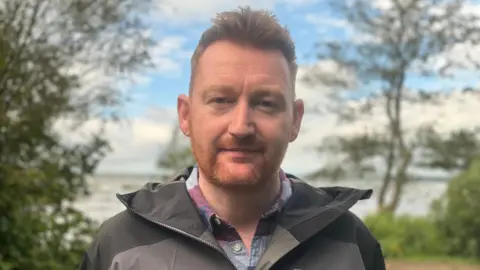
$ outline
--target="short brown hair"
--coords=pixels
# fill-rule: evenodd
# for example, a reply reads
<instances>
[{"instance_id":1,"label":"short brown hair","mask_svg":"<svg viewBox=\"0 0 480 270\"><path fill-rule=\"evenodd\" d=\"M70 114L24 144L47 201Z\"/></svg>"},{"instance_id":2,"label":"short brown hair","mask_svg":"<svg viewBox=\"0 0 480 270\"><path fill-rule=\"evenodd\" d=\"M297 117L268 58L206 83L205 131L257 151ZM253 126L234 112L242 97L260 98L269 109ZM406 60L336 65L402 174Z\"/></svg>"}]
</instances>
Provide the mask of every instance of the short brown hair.
<instances>
[{"instance_id":1,"label":"short brown hair","mask_svg":"<svg viewBox=\"0 0 480 270\"><path fill-rule=\"evenodd\" d=\"M217 41L224 40L232 41L242 45L252 46L255 48L267 50L280 50L286 59L290 69L292 81L292 87L293 89L297 70L295 47L294 43L287 28L281 25L275 15L268 11L264 10L253 10L249 7L245 6L232 11L226 11L218 14L212 21L213 25L205 31L204 31L194 52L191 58L191 67L190 90L191 91L196 67L201 56L208 46Z\"/></svg>"}]
</instances>

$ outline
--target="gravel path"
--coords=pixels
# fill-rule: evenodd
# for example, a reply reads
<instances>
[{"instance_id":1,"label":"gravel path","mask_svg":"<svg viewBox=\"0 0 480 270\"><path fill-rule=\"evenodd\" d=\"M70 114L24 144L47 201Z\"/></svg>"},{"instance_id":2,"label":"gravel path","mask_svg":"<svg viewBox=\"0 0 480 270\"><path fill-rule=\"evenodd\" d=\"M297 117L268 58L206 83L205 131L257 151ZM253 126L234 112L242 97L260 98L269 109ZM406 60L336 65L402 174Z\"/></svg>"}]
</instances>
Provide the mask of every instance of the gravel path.
<instances>
[{"instance_id":1,"label":"gravel path","mask_svg":"<svg viewBox=\"0 0 480 270\"><path fill-rule=\"evenodd\" d=\"M387 269L390 270L480 270L480 266L468 265L457 263L446 263L424 262L416 262L394 261L387 261Z\"/></svg>"}]
</instances>

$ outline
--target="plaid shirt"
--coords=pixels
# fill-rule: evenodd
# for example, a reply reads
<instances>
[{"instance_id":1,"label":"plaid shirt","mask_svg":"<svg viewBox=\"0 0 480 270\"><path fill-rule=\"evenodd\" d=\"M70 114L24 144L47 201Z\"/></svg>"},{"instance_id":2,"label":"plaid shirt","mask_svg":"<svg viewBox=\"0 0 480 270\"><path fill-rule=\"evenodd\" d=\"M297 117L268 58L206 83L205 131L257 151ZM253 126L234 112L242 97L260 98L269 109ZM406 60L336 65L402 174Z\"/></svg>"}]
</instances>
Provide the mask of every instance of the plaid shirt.
<instances>
[{"instance_id":1,"label":"plaid shirt","mask_svg":"<svg viewBox=\"0 0 480 270\"><path fill-rule=\"evenodd\" d=\"M218 218L209 206L198 185L198 172L196 166L186 182L188 193L196 205L205 223L236 268L240 270L244 270L254 269L267 247L272 234L276 226L276 216L292 193L291 183L282 170L280 176L282 184L281 187L281 193L274 205L264 214L258 224L256 232L251 244L251 252L249 253L239 235L234 228Z\"/></svg>"}]
</instances>

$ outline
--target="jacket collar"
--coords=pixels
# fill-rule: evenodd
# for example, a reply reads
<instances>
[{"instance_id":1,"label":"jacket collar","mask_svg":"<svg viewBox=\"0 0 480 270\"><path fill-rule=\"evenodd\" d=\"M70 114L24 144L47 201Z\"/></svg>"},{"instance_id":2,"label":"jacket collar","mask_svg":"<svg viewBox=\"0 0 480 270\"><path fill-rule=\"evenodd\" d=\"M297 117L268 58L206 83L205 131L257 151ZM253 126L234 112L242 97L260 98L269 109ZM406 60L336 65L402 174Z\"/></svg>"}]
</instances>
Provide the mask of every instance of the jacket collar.
<instances>
[{"instance_id":1,"label":"jacket collar","mask_svg":"<svg viewBox=\"0 0 480 270\"><path fill-rule=\"evenodd\" d=\"M302 242L324 228L347 211L360 200L371 198L372 190L365 190L343 187L329 187L315 188L302 181L293 175L286 174L292 181L292 187L293 193L280 216L279 225L290 233L297 241ZM117 193L117 198L131 211L153 222L188 234L195 237L201 237L207 230L187 191L185 182L194 167L189 167L175 176L172 180L164 184L156 183L147 183L141 190L121 195Z\"/></svg>"},{"instance_id":2,"label":"jacket collar","mask_svg":"<svg viewBox=\"0 0 480 270\"><path fill-rule=\"evenodd\" d=\"M195 237L199 237L205 232L205 226L200 217L187 191L185 182L192 171L193 167L189 167L176 175L169 181L165 183L158 183L148 182L142 189L126 194L117 194L117 198L131 211L140 216L160 225L164 225L189 234Z\"/></svg>"},{"instance_id":3,"label":"jacket collar","mask_svg":"<svg viewBox=\"0 0 480 270\"><path fill-rule=\"evenodd\" d=\"M311 236L324 228L334 221L339 217L345 213L359 201L369 199L373 192L371 189L366 190L336 186L315 188L292 175L288 175L293 182L293 193L291 198L285 207L285 210L279 221L279 225L290 232L297 240L301 242L307 239Z\"/></svg>"}]
</instances>

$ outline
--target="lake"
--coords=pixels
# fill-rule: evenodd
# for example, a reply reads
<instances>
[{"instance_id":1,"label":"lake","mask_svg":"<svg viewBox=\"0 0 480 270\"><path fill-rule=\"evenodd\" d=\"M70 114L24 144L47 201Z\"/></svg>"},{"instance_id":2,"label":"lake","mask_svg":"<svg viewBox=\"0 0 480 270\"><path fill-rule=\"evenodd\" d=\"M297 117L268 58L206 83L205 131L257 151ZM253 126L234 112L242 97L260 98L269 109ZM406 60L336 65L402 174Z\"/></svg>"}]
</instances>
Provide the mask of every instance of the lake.
<instances>
[{"instance_id":1,"label":"lake","mask_svg":"<svg viewBox=\"0 0 480 270\"><path fill-rule=\"evenodd\" d=\"M116 199L116 193L125 193L136 190L144 185L147 181L156 181L158 177L151 175L99 175L91 179L91 196L82 198L75 203L76 207L84 212L89 216L97 221L101 222L119 212L126 208ZM432 180L423 180L410 183L406 186L404 195L398 209L398 213L405 213L415 215L425 215L429 209L431 202L436 198L442 196L447 185L446 181ZM354 206L351 210L360 217L363 217L369 213L375 211L377 202L376 197L380 184L380 180L347 180L335 183L325 179L321 179L313 181L308 181L314 186L334 186L338 185L366 189L370 188L374 190L374 194L370 200L361 201Z\"/></svg>"}]
</instances>

